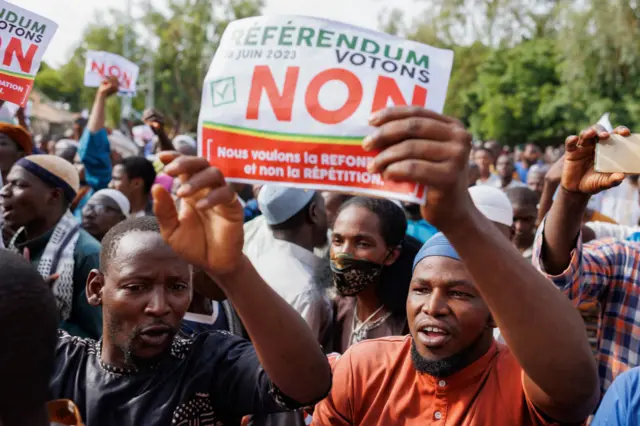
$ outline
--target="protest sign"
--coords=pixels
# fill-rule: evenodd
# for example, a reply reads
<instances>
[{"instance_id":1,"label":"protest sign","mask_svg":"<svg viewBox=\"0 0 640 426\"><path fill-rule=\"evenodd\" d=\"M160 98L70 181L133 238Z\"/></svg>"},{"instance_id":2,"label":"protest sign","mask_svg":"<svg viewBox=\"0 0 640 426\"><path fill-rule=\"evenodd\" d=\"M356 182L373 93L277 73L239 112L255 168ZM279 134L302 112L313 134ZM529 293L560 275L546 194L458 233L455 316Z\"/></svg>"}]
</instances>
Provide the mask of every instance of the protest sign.
<instances>
[{"instance_id":1,"label":"protest sign","mask_svg":"<svg viewBox=\"0 0 640 426\"><path fill-rule=\"evenodd\" d=\"M229 181L245 183L280 183L306 188L356 192L416 202L424 200L425 190L413 184L385 182L380 175L367 173L366 168L374 153L365 152L361 147L362 139L373 131L367 121L372 113L391 105L418 105L442 113L454 53L381 33L318 18L290 16L249 18L233 22L226 28L205 80L199 120L199 152L222 171Z\"/></svg>"},{"instance_id":2,"label":"protest sign","mask_svg":"<svg viewBox=\"0 0 640 426\"><path fill-rule=\"evenodd\" d=\"M136 88L136 83L139 72L139 67L132 62L118 55L107 52L99 51L87 51L86 56L86 62L84 78L84 85L87 87L98 87L105 77L114 76L119 80L119 94L135 96Z\"/></svg>"},{"instance_id":3,"label":"protest sign","mask_svg":"<svg viewBox=\"0 0 640 426\"><path fill-rule=\"evenodd\" d=\"M57 29L57 24L50 20L32 12L5 1L0 0L0 99L22 106L26 105L37 72L43 55L50 41Z\"/></svg>"}]
</instances>

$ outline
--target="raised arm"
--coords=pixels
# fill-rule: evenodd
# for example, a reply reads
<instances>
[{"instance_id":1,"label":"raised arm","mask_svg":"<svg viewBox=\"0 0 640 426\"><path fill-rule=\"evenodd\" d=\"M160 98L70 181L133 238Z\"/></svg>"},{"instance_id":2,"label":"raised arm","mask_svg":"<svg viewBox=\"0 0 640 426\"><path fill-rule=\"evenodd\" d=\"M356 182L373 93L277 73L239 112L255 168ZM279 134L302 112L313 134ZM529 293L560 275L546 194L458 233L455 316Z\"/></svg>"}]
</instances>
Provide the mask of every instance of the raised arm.
<instances>
[{"instance_id":1,"label":"raised arm","mask_svg":"<svg viewBox=\"0 0 640 426\"><path fill-rule=\"evenodd\" d=\"M460 255L475 284L489 308L510 349L522 367L525 374L525 390L531 401L541 412L558 421L568 422L581 421L591 413L598 401L598 382L595 363L588 343L584 324L579 314L566 297L526 261L506 238L474 207L467 190L467 161L471 143L471 136L458 121L427 110L411 107L388 109L374 116L371 123L379 129L364 143L368 149L384 149L370 165L370 172L381 172L385 180L418 182L427 186L427 200L422 210L424 218L443 232L451 242Z\"/></svg>"},{"instance_id":2,"label":"raised arm","mask_svg":"<svg viewBox=\"0 0 640 426\"><path fill-rule=\"evenodd\" d=\"M542 262L546 273L557 275L563 272L569 264L572 250L576 247L576 242L582 225L582 221L589 198L593 194L620 184L625 176L620 173L608 174L595 172L594 168L596 140L608 139L609 134L599 125L585 130L578 136L569 136L565 143L566 151L560 186L556 199L553 203L545 222L542 251ZM617 128L616 132L623 135L629 135L629 130L625 128Z\"/></svg>"},{"instance_id":3,"label":"raised arm","mask_svg":"<svg viewBox=\"0 0 640 426\"><path fill-rule=\"evenodd\" d=\"M165 119L163 114L157 110L153 108L146 109L143 114L143 120L145 124L149 125L154 133L158 138L159 145L161 151L173 151L174 149L173 145L166 132L165 127Z\"/></svg>"},{"instance_id":4,"label":"raised arm","mask_svg":"<svg viewBox=\"0 0 640 426\"><path fill-rule=\"evenodd\" d=\"M183 179L177 194L181 199L179 215L171 196L165 189L157 185L153 188L154 208L164 238L173 249L192 264L206 271L213 276L236 310L250 336L261 364L271 380L284 395L302 405L311 404L324 397L330 388L331 376L329 365L314 335L299 314L264 282L247 258L242 254L243 238L243 210L232 187L226 183L220 171L210 166L205 158L179 156L175 153L161 153L160 158L166 165L165 173Z\"/></svg>"}]
</instances>

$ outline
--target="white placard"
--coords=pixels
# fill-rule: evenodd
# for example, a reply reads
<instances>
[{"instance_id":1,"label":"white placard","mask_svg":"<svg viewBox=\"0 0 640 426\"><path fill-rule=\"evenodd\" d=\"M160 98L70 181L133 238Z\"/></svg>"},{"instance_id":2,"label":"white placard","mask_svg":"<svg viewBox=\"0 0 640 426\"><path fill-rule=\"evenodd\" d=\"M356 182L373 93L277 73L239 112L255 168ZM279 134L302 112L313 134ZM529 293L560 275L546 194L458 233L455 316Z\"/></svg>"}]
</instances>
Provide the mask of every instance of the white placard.
<instances>
[{"instance_id":1,"label":"white placard","mask_svg":"<svg viewBox=\"0 0 640 426\"><path fill-rule=\"evenodd\" d=\"M0 0L0 99L22 106L26 105L31 90L44 53L58 26L55 22L37 14L8 2Z\"/></svg>"},{"instance_id":2,"label":"white placard","mask_svg":"<svg viewBox=\"0 0 640 426\"><path fill-rule=\"evenodd\" d=\"M126 95L135 95L136 91L136 84L139 72L139 66L123 57L112 53L100 51L86 51L86 62L84 78L84 85L87 87L99 87L104 78L110 76L114 76L118 78L119 84L119 94Z\"/></svg>"},{"instance_id":3,"label":"white placard","mask_svg":"<svg viewBox=\"0 0 640 426\"><path fill-rule=\"evenodd\" d=\"M365 152L361 146L362 138L373 131L367 122L372 113L391 105L417 105L442 113L453 61L453 52L373 31L319 18L291 16L249 18L233 22L226 29L205 80L199 120L199 150L232 181L248 183L279 183L308 188L357 192L417 202L424 200L425 190L416 185L385 182L380 175L367 173L366 167L375 153Z\"/></svg>"}]
</instances>

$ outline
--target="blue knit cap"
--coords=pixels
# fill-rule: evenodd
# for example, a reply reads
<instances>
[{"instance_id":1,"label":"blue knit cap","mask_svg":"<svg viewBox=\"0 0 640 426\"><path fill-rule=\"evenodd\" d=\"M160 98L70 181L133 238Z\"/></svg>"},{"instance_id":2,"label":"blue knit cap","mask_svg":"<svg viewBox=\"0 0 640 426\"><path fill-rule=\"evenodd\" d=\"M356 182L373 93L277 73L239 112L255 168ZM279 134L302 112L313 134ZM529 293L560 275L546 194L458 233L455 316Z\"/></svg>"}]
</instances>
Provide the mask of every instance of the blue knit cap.
<instances>
[{"instance_id":1,"label":"blue knit cap","mask_svg":"<svg viewBox=\"0 0 640 426\"><path fill-rule=\"evenodd\" d=\"M416 256L413 265L413 271L419 262L428 257L432 257L436 256L443 257L447 257L456 260L461 261L460 257L446 237L441 232L432 236L422 247Z\"/></svg>"}]
</instances>

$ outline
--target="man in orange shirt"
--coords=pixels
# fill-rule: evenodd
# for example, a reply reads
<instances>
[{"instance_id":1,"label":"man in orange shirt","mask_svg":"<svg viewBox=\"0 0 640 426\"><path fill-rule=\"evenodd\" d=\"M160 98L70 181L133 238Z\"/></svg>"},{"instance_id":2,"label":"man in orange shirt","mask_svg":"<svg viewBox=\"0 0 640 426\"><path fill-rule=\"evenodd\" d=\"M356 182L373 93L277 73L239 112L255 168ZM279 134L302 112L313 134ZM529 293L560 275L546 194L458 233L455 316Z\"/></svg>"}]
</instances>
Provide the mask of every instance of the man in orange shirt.
<instances>
[{"instance_id":1,"label":"man in orange shirt","mask_svg":"<svg viewBox=\"0 0 640 426\"><path fill-rule=\"evenodd\" d=\"M379 112L372 117L371 124L379 129L362 143L366 150L382 150L369 166L369 172L381 173L384 180L416 182L427 186L427 200L422 209L423 218L443 232L426 243L415 261L413 278L407 301L407 313L411 336L370 340L353 346L335 362L333 386L329 396L316 406L312 425L461 425L465 426L504 425L545 425L582 422L595 408L599 395L596 369L581 317L569 301L522 256L474 206L467 192L466 166L472 138L457 120L417 107L396 107ZM498 325L509 348L493 341L492 331Z\"/></svg>"}]
</instances>

